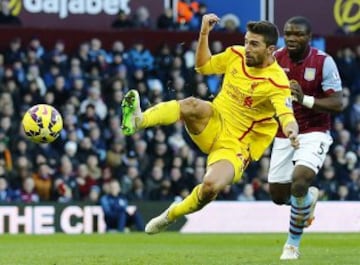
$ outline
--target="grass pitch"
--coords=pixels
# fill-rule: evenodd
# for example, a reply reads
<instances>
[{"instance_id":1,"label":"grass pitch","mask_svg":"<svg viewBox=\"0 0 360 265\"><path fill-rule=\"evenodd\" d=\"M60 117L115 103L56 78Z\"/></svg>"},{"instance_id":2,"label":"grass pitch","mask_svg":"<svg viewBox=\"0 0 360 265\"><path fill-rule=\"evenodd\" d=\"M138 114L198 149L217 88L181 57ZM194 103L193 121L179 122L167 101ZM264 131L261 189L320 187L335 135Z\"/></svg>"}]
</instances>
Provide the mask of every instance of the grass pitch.
<instances>
[{"instance_id":1,"label":"grass pitch","mask_svg":"<svg viewBox=\"0 0 360 265\"><path fill-rule=\"evenodd\" d=\"M181 234L173 232L169 232L158 235L151 236L141 233L119 234L71 235L60 234L44 236L24 235L0 235L0 265L9 265L108 265L210 265L214 264L225 265L271 265L275 264L308 265L353 265L360 264L360 234L317 234L309 233L304 235L301 250L302 256L300 260L294 261L280 261L279 257L287 234Z\"/></svg>"}]
</instances>

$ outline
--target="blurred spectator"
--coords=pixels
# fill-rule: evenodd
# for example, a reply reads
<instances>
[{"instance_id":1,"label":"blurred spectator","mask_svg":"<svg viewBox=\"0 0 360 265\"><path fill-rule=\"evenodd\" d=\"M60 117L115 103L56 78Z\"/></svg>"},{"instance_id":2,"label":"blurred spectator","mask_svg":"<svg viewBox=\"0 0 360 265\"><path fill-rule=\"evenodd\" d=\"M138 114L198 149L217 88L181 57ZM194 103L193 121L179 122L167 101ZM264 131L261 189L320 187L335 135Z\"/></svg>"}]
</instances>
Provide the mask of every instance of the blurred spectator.
<instances>
[{"instance_id":1,"label":"blurred spectator","mask_svg":"<svg viewBox=\"0 0 360 265\"><path fill-rule=\"evenodd\" d=\"M53 170L45 163L41 164L39 164L38 167L37 172L34 173L32 177L34 181L35 189L41 201L49 201L51 197L52 187Z\"/></svg>"},{"instance_id":2,"label":"blurred spectator","mask_svg":"<svg viewBox=\"0 0 360 265\"><path fill-rule=\"evenodd\" d=\"M166 8L162 14L157 18L157 27L158 29L169 30L174 30L178 28L178 26L173 16L173 10L169 8Z\"/></svg>"},{"instance_id":3,"label":"blurred spectator","mask_svg":"<svg viewBox=\"0 0 360 265\"><path fill-rule=\"evenodd\" d=\"M132 20L133 20L134 26L135 28L150 29L152 28L152 22L150 17L150 13L147 7L143 6L139 6L135 11L135 13Z\"/></svg>"},{"instance_id":4,"label":"blurred spectator","mask_svg":"<svg viewBox=\"0 0 360 265\"><path fill-rule=\"evenodd\" d=\"M22 24L19 18L16 16L12 14L10 6L10 0L1 0L0 4L0 24L13 25L19 26ZM17 5L21 5L21 2L18 2Z\"/></svg>"},{"instance_id":5,"label":"blurred spectator","mask_svg":"<svg viewBox=\"0 0 360 265\"><path fill-rule=\"evenodd\" d=\"M14 191L10 188L8 186L7 179L0 175L0 203L5 203L12 202L14 199ZM4 168L0 167L0 174L2 169Z\"/></svg>"},{"instance_id":6,"label":"blurred spectator","mask_svg":"<svg viewBox=\"0 0 360 265\"><path fill-rule=\"evenodd\" d=\"M117 170L120 170L120 166L122 165L122 157L124 156L125 152L126 145L124 140L122 139L114 139L112 143L110 144L110 148L107 152L106 157L106 165L111 166L109 167L113 168Z\"/></svg>"},{"instance_id":7,"label":"blurred spectator","mask_svg":"<svg viewBox=\"0 0 360 265\"><path fill-rule=\"evenodd\" d=\"M76 142L69 140L71 141L66 142L64 146L64 153L71 161L74 167L77 168L80 163L76 154L77 154L77 152L78 146Z\"/></svg>"},{"instance_id":8,"label":"blurred spectator","mask_svg":"<svg viewBox=\"0 0 360 265\"><path fill-rule=\"evenodd\" d=\"M229 13L221 17L220 22L220 27L221 31L223 31L229 33L241 32L240 25L241 27L241 23L239 18L235 14Z\"/></svg>"},{"instance_id":9,"label":"blurred spectator","mask_svg":"<svg viewBox=\"0 0 360 265\"><path fill-rule=\"evenodd\" d=\"M55 176L54 189L55 187L54 194L58 202L64 202L64 203L79 199L79 188L76 179L76 175L72 164L70 159L66 156L62 156L60 162L60 167L58 171Z\"/></svg>"},{"instance_id":10,"label":"blurred spectator","mask_svg":"<svg viewBox=\"0 0 360 265\"><path fill-rule=\"evenodd\" d=\"M154 65L154 58L151 53L148 49L144 47L144 45L141 41L137 41L129 51L127 54L126 60L126 64L129 66L129 70L134 71L137 69L141 69L146 70L148 71L153 69Z\"/></svg>"},{"instance_id":11,"label":"blurred spectator","mask_svg":"<svg viewBox=\"0 0 360 265\"><path fill-rule=\"evenodd\" d=\"M100 199L100 203L104 213L105 222L107 231L116 230L120 232L124 232L126 227L130 228L135 225L136 230L140 231L144 231L144 223L142 217L138 211L135 206L129 206L127 198L121 193L121 186L117 180L111 180L109 188L109 193L104 195Z\"/></svg>"},{"instance_id":12,"label":"blurred spectator","mask_svg":"<svg viewBox=\"0 0 360 265\"><path fill-rule=\"evenodd\" d=\"M97 155L95 154L90 154L87 158L86 163L88 170L89 175L93 180L98 181L101 177L101 169L99 165L99 160Z\"/></svg>"},{"instance_id":13,"label":"blurred spectator","mask_svg":"<svg viewBox=\"0 0 360 265\"><path fill-rule=\"evenodd\" d=\"M185 30L189 29L189 23L192 19L195 13L199 12L199 2L192 0L179 0L177 3L177 13L178 11L177 17L177 21L180 25L181 30Z\"/></svg>"},{"instance_id":14,"label":"blurred spectator","mask_svg":"<svg viewBox=\"0 0 360 265\"><path fill-rule=\"evenodd\" d=\"M243 190L237 198L238 201L254 201L256 200L254 194L254 190L252 184L247 183L246 185L245 183Z\"/></svg>"},{"instance_id":15,"label":"blurred spectator","mask_svg":"<svg viewBox=\"0 0 360 265\"><path fill-rule=\"evenodd\" d=\"M36 203L40 201L40 197L39 196L35 190L35 185L34 180L30 177L28 177L23 180L22 188L20 192L20 195L19 200L24 203Z\"/></svg>"},{"instance_id":16,"label":"blurred spectator","mask_svg":"<svg viewBox=\"0 0 360 265\"><path fill-rule=\"evenodd\" d=\"M38 59L42 59L42 58L45 54L45 49L41 43L41 40L37 37L33 37L30 41L28 48L29 49L33 50L35 52L36 56Z\"/></svg>"},{"instance_id":17,"label":"blurred spectator","mask_svg":"<svg viewBox=\"0 0 360 265\"><path fill-rule=\"evenodd\" d=\"M134 25L133 21L129 18L128 14L126 14L124 10L119 10L119 11L115 19L112 23L111 26L112 28L121 29L132 28Z\"/></svg>"},{"instance_id":18,"label":"blurred spectator","mask_svg":"<svg viewBox=\"0 0 360 265\"><path fill-rule=\"evenodd\" d=\"M93 186L97 186L97 181L94 179L89 175L88 168L86 164L80 164L77 169L77 174L76 181L78 186L79 192L79 196L81 201L89 200L91 191ZM93 193L92 196L96 196ZM94 198L91 199L94 200Z\"/></svg>"},{"instance_id":19,"label":"blurred spectator","mask_svg":"<svg viewBox=\"0 0 360 265\"><path fill-rule=\"evenodd\" d=\"M101 194L101 190L99 186L91 186L90 190L89 195L86 201L87 203L91 203L98 204L99 202L99 201Z\"/></svg>"},{"instance_id":20,"label":"blurred spectator","mask_svg":"<svg viewBox=\"0 0 360 265\"><path fill-rule=\"evenodd\" d=\"M320 189L320 199L323 200L333 200L336 198L338 183L336 179L335 171L333 167L331 166L329 167L324 168L320 175L319 187Z\"/></svg>"},{"instance_id":21,"label":"blurred spectator","mask_svg":"<svg viewBox=\"0 0 360 265\"><path fill-rule=\"evenodd\" d=\"M22 47L22 43L21 39L17 37L11 40L8 47L5 52L5 64L11 64L16 61L23 61L25 57L25 55L24 51Z\"/></svg>"},{"instance_id":22,"label":"blurred spectator","mask_svg":"<svg viewBox=\"0 0 360 265\"><path fill-rule=\"evenodd\" d=\"M65 51L65 44L63 40L57 40L53 48L47 55L47 59L49 64L53 64L56 65L63 71L65 70L68 58L68 56Z\"/></svg>"},{"instance_id":23,"label":"blurred spectator","mask_svg":"<svg viewBox=\"0 0 360 265\"><path fill-rule=\"evenodd\" d=\"M102 120L106 119L107 111L107 107L101 96L101 84L97 81L93 81L90 86L87 97L81 102L80 107L80 113L83 114L87 108L87 106L91 104L95 108L95 112L98 117Z\"/></svg>"},{"instance_id":24,"label":"blurred spectator","mask_svg":"<svg viewBox=\"0 0 360 265\"><path fill-rule=\"evenodd\" d=\"M193 11L193 15L191 19L188 24L189 24L189 29L192 30L196 31L200 30L201 26L202 18L207 12L208 14L207 5L203 3L199 3L196 1L192 1L190 5L191 6Z\"/></svg>"}]
</instances>

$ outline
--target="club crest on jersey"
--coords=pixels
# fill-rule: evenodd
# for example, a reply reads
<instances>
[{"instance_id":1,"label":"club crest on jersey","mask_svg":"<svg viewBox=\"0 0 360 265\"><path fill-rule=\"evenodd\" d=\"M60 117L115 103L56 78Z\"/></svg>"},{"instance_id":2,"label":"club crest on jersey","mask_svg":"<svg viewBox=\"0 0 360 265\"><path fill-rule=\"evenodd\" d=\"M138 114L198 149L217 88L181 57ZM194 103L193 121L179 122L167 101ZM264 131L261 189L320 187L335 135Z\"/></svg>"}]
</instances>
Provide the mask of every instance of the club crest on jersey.
<instances>
[{"instance_id":1,"label":"club crest on jersey","mask_svg":"<svg viewBox=\"0 0 360 265\"><path fill-rule=\"evenodd\" d=\"M304 77L304 79L308 81L312 81L315 80L316 72L316 68L305 68Z\"/></svg>"}]
</instances>

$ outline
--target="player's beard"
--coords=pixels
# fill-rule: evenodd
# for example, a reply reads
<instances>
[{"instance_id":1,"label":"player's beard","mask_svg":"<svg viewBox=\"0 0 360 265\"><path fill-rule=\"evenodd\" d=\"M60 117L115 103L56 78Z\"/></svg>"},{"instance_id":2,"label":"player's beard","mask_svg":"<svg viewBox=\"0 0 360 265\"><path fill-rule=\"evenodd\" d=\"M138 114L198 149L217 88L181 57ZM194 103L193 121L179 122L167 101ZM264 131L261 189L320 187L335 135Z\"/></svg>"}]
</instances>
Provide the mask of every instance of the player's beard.
<instances>
[{"instance_id":1,"label":"player's beard","mask_svg":"<svg viewBox=\"0 0 360 265\"><path fill-rule=\"evenodd\" d=\"M255 67L262 66L265 59L264 57L266 56L258 55L256 56L246 57L246 60L245 61L247 66L250 67Z\"/></svg>"}]
</instances>

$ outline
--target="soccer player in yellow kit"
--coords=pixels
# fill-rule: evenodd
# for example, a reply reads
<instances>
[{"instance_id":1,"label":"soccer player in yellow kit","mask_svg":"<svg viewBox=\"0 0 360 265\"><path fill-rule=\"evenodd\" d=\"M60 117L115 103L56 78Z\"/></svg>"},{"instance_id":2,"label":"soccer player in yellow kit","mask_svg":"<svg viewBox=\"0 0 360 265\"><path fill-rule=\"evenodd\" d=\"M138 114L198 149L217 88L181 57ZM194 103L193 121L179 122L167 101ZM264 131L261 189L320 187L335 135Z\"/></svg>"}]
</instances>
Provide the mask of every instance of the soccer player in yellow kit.
<instances>
[{"instance_id":1,"label":"soccer player in yellow kit","mask_svg":"<svg viewBox=\"0 0 360 265\"><path fill-rule=\"evenodd\" d=\"M203 152L208 154L207 169L202 183L196 186L184 200L178 203L174 203L160 215L150 220L145 229L148 234L155 234L164 230L179 217L192 213L201 209L210 202L228 185L238 181L251 160L258 160L272 141L277 131L278 126L276 120L278 119L284 133L291 141L295 149L298 144L297 138L298 126L293 114L289 82L285 74L272 55L278 38L278 28L268 21L248 22L244 46L233 46L216 55L212 55L209 49L208 40L209 32L220 19L214 14L207 14L203 16L196 56L196 70L203 74L225 74L221 90L212 103L192 97L177 101L175 100L160 103L142 112L140 108L139 93L135 90L131 90L125 95L122 105L123 111L122 130L125 135L131 135L138 130L153 126L172 124L181 119L185 124L187 131L192 139Z\"/></svg>"}]
</instances>

